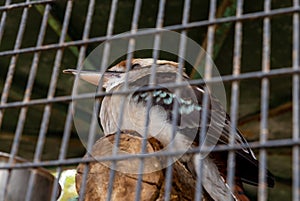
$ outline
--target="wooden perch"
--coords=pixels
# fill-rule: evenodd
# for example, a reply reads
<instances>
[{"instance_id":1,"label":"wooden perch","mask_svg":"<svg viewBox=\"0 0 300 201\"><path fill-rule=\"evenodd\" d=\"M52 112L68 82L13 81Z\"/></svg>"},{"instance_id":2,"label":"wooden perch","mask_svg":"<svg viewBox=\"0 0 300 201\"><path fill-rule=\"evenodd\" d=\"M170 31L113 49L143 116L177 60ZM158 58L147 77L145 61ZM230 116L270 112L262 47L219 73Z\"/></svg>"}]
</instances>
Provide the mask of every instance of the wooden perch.
<instances>
[{"instance_id":1,"label":"wooden perch","mask_svg":"<svg viewBox=\"0 0 300 201\"><path fill-rule=\"evenodd\" d=\"M135 200L138 176L138 172L141 160L136 158L119 161L118 159L115 168L115 177L113 185L113 189L111 198L115 201L131 200ZM157 201L164 200L165 182L165 175L166 169L164 169L163 162L162 158L156 157L144 158L144 173L142 177L142 182L140 200L147 201ZM110 169L113 162L109 161L103 162L94 162L89 164L89 170L86 182L85 197L84 201L102 201L106 200L108 192ZM193 200L195 192L195 179L191 173L186 169L184 165L177 161L173 166L172 188L170 198L173 201L188 201ZM142 141L142 137L134 131L125 131L121 133L118 154L134 154L141 153ZM94 157L108 156L112 154L114 143L115 135L113 134L104 137L98 140L93 147L91 155ZM152 153L161 150L163 147L158 141L151 137L147 142L147 152ZM82 182L82 175L84 171L84 164L80 164L77 168L76 183L77 192L79 193ZM210 200L205 193L203 200Z\"/></svg>"}]
</instances>

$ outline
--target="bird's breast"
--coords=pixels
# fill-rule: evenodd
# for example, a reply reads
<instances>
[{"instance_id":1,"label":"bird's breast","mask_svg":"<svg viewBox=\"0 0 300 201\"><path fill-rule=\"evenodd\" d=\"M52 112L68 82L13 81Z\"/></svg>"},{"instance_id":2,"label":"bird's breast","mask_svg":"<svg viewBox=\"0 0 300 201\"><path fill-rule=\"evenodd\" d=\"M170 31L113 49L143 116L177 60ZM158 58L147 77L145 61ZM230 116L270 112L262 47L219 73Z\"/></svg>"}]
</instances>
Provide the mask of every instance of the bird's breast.
<instances>
[{"instance_id":1,"label":"bird's breast","mask_svg":"<svg viewBox=\"0 0 300 201\"><path fill-rule=\"evenodd\" d=\"M100 114L100 118L102 126L106 135L116 132L118 129L123 130L135 130L140 134L145 137L153 137L160 141L166 148L173 142L174 146L177 150L188 149L193 142L185 136L178 132L176 127L172 129L172 125L168 120L168 114L165 109L158 105L152 105L147 113L147 107L141 102L139 102L135 96L129 96L125 97L120 95L112 95L114 96L104 98L101 107ZM159 95L163 98L169 97L163 95ZM119 121L122 115L122 122Z\"/></svg>"}]
</instances>

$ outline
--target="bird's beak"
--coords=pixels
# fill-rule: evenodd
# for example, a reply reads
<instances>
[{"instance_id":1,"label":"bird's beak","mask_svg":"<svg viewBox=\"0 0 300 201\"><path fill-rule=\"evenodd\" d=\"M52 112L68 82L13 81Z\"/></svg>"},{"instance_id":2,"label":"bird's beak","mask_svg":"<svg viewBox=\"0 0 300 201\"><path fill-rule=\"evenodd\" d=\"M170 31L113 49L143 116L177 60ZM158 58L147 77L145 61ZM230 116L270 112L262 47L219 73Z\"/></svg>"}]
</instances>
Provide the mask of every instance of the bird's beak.
<instances>
[{"instance_id":1,"label":"bird's beak","mask_svg":"<svg viewBox=\"0 0 300 201\"><path fill-rule=\"evenodd\" d=\"M72 69L67 69L62 72L64 73L69 73L75 75L79 74L79 77L84 80L96 86L100 85L99 84L100 79L103 78L103 87L105 87L108 80L112 78L117 78L119 77L119 73L113 72L108 71L103 74L99 73L101 72L91 71L83 71Z\"/></svg>"}]
</instances>

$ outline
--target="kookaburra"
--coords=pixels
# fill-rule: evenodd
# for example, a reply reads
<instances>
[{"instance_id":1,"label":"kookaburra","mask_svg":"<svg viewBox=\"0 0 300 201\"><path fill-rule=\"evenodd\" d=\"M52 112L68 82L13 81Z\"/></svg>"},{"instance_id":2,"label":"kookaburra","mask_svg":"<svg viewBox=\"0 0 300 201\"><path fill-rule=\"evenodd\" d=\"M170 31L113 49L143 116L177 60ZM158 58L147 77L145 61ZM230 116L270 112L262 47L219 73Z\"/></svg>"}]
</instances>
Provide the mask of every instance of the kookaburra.
<instances>
[{"instance_id":1,"label":"kookaburra","mask_svg":"<svg viewBox=\"0 0 300 201\"><path fill-rule=\"evenodd\" d=\"M143 135L145 132L147 108L147 102L150 97L151 103L149 115L148 135L157 139L166 147L172 142L174 150L187 150L194 147L200 146L199 142L201 130L201 114L203 110L202 100L203 102L204 93L209 93L209 91L204 89L205 85L180 87L179 93L175 93L175 89L171 88L163 87L145 91L138 89L148 86L152 71L153 59L132 59L130 63L130 69L126 73L126 61L123 61L107 70L103 75L98 72L80 71L79 77L84 80L94 85L98 86L101 78L105 92L115 93L123 89L126 79L128 89L133 91L124 97L124 95L117 95L105 96L102 101L100 110L98 113L103 130L106 135L117 132L118 129L123 130L134 130ZM228 199L228 186L226 182L227 172L227 152L211 152L204 159L198 153L191 157L182 157L180 160L188 165L189 170L197 176L200 162L203 164L202 184L207 193L216 201L223 201ZM240 131L236 129L235 136L235 145L241 145L242 149L236 150L235 181L234 191L230 194L234 200L249 200L244 193L242 182L254 185L258 185L258 162ZM209 94L206 119L207 120L206 131L206 141L210 144L228 144L232 128L229 115L227 115L221 104L213 95ZM178 75L178 63L164 60L157 60L156 63L155 85L157 86L169 83L175 83ZM274 176L267 170L267 186L274 187ZM122 101L125 101L124 106L122 125L118 125L120 113L120 106ZM177 111L176 128L174 128L174 110L174 102L177 101ZM184 82L189 82L189 77L183 72L180 79ZM76 74L78 71L70 69L63 72Z\"/></svg>"}]
</instances>

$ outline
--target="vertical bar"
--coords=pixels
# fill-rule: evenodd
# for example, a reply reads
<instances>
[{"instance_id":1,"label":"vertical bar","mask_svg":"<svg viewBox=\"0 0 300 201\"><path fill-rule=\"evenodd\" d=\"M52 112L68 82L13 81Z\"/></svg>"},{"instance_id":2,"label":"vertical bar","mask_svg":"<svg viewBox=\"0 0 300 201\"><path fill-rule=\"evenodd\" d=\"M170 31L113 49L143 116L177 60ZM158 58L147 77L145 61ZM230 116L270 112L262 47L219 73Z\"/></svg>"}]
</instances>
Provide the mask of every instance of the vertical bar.
<instances>
[{"instance_id":1,"label":"vertical bar","mask_svg":"<svg viewBox=\"0 0 300 201\"><path fill-rule=\"evenodd\" d=\"M4 29L6 22L7 15L7 11L6 10L2 12L2 14L0 24L0 45L1 43L4 31ZM9 6L9 5L11 2L11 0L6 0L5 5L5 6Z\"/></svg>"},{"instance_id":2,"label":"vertical bar","mask_svg":"<svg viewBox=\"0 0 300 201\"><path fill-rule=\"evenodd\" d=\"M5 104L7 101L12 82L18 57L18 55L13 55L10 61L8 72L6 78L4 85L0 102L0 105ZM28 14L28 8L24 8L23 11L21 20L16 40L14 47L14 50L18 50L21 46L22 41L24 34L26 26ZM4 12L1 19L0 34L0 43L2 38L3 35L7 12ZM8 185L9 179L9 175L5 182L6 184L5 188L3 189L4 193L2 193L3 197L1 198L0 199L4 201L6 194L6 189ZM0 110L0 129L1 127L4 114L4 110ZM10 1L6 1L6 4L9 5ZM12 156L10 156L10 161L12 161ZM29 0L25 1L29 3Z\"/></svg>"},{"instance_id":3,"label":"vertical bar","mask_svg":"<svg viewBox=\"0 0 300 201\"><path fill-rule=\"evenodd\" d=\"M263 144L267 142L268 136L268 109L269 105L268 101L269 97L269 78L263 78L261 85L261 111L260 134L260 143ZM262 67L262 71L266 73L270 71L270 41L271 37L270 28L270 17L265 17L263 21L263 50ZM267 200L266 179L267 157L267 153L265 148L259 150L259 157L260 161L259 170L259 174L258 197L258 201L263 201ZM264 12L269 13L271 5L271 0L265 0L264 5Z\"/></svg>"},{"instance_id":4,"label":"vertical bar","mask_svg":"<svg viewBox=\"0 0 300 201\"><path fill-rule=\"evenodd\" d=\"M95 137L95 132L97 124L97 121L95 115L93 115L92 120L90 126L88 141L87 146L87 154L90 158L90 152L91 152ZM79 194L79 201L83 201L85 197L86 185L86 181L88 176L89 168L89 163L87 163L84 167L84 171L82 177L82 181Z\"/></svg>"},{"instance_id":5,"label":"vertical bar","mask_svg":"<svg viewBox=\"0 0 300 201\"><path fill-rule=\"evenodd\" d=\"M187 32L188 31L184 30L181 32L178 56L178 73L176 77L176 84L179 83L179 85L182 81L183 70L185 53L186 49L186 38ZM169 201L172 188L173 163L172 155L167 157L167 162L168 166L166 171L165 182L165 201ZM179 105L178 101L174 101L173 105L172 118L172 139L175 137L177 128L177 121L178 117ZM189 0L185 0L184 3L182 22L182 26L187 24L189 20L190 11L190 7L191 1ZM169 143L170 149L171 150L167 150L171 152L174 150L174 140L173 140ZM179 98L180 98L180 93L181 89L177 88L175 90L175 96Z\"/></svg>"},{"instance_id":6,"label":"vertical bar","mask_svg":"<svg viewBox=\"0 0 300 201\"><path fill-rule=\"evenodd\" d=\"M4 85L0 102L0 105L5 104L7 101L13 78L17 61L18 57L18 55L13 55L10 62L8 71L6 79ZM22 16L16 40L14 47L14 50L18 50L20 49L24 33L27 21L28 13L28 7L27 7L23 9L23 11ZM1 127L4 114L4 110L0 110L0 129ZM26 2L30 2L31 1L27 0ZM1 27L4 31L4 27L2 27ZM4 26L5 22L5 19L3 25Z\"/></svg>"},{"instance_id":7,"label":"vertical bar","mask_svg":"<svg viewBox=\"0 0 300 201\"><path fill-rule=\"evenodd\" d=\"M131 33L133 34L137 32L138 24L142 2L142 0L136 0L135 2L133 16L131 27ZM132 57L133 59L133 53L132 53L135 47L135 40L134 38L130 38L127 52L126 63L126 72L128 72L130 68ZM110 171L109 183L109 187L108 192L107 201L110 201L113 189L113 184L115 176L115 170L116 161L112 161L112 167ZM121 128L123 120L124 111L125 103L125 96L123 96L121 100L122 102L120 106L120 114L117 125ZM120 137L121 130L119 128L115 137L113 153L113 156L117 154ZM127 90L129 85L128 80L128 73L126 73L125 78L125 82L122 88L122 90Z\"/></svg>"},{"instance_id":8,"label":"vertical bar","mask_svg":"<svg viewBox=\"0 0 300 201\"><path fill-rule=\"evenodd\" d=\"M59 158L59 160L62 160L66 158L68 146L69 141L72 127L73 114L72 113L73 103L70 103L68 109L66 120L63 137L60 149ZM90 30L91 27L95 4L95 0L90 0L86 18L82 40L87 40L89 36ZM56 168L57 178L54 183L51 197L51 201L55 201L59 184L58 180L59 181L63 168L60 166ZM80 68L84 60L85 54L86 53L87 45L82 45L80 48L79 57L77 63L77 69L81 69ZM72 96L76 94L76 89L74 88L73 87ZM75 82L79 81L75 77L74 81ZM76 82L73 86L77 86Z\"/></svg>"},{"instance_id":9,"label":"vertical bar","mask_svg":"<svg viewBox=\"0 0 300 201\"><path fill-rule=\"evenodd\" d=\"M113 31L114 26L114 22L116 13L118 0L113 0L111 6L111 10L108 25L107 34L105 35L110 36L111 36ZM84 198L85 191L86 185L86 181L89 168L88 164L87 163L84 167L83 175L82 178L82 182L80 192L80 198L78 199L83 200ZM110 50L110 43L106 43L104 49L103 58L101 64L101 70L100 68L101 73L104 73L105 72L108 59ZM96 117L95 119L93 115L91 129L89 133L89 143L88 142L87 153L89 157L90 153L90 152L92 148L92 143L91 145L92 140L90 140L94 138L94 130L96 127ZM96 108L99 108L100 106L100 102L98 101L96 101ZM103 88L99 87L98 87L97 93L101 92ZM102 85L102 79L100 79L100 81L99 85Z\"/></svg>"},{"instance_id":10,"label":"vertical bar","mask_svg":"<svg viewBox=\"0 0 300 201\"><path fill-rule=\"evenodd\" d=\"M51 113L52 105L49 104L45 106L40 130L38 140L35 151L34 158L33 162L37 162L40 161L42 153L46 135L50 118ZM59 69L63 55L63 49L59 49L56 54L53 71L51 77L50 86L48 92L47 98L48 100L53 98L55 94L56 86L58 78L59 73ZM67 4L61 35L59 40L59 44L63 44L65 40L70 19L72 8L73 0L68 0ZM32 173L30 176L28 184L27 189L25 200L30 201L31 199L32 194L33 190L33 186L35 181L36 174Z\"/></svg>"},{"instance_id":11,"label":"vertical bar","mask_svg":"<svg viewBox=\"0 0 300 201\"><path fill-rule=\"evenodd\" d=\"M233 81L235 82L232 82L231 105L230 115L231 117L231 127L229 141L229 146L232 146L231 147L235 145L235 136L237 132L236 130L237 128L238 111L239 99L239 82L237 81ZM242 23L238 20L235 25L234 49L233 68L233 76L238 76L240 73L241 58L241 54L242 48L241 50L242 36ZM227 183L231 192L234 192L234 188L235 182L234 178L235 176L235 168L236 164L235 157L235 151L229 151L228 156L227 173ZM237 18L241 16L242 15L243 7L243 0L238 0L237 2L236 15ZM228 193L229 199L230 200L232 200L232 197L230 192Z\"/></svg>"},{"instance_id":12,"label":"vertical bar","mask_svg":"<svg viewBox=\"0 0 300 201\"><path fill-rule=\"evenodd\" d=\"M23 107L20 112L17 126L14 137L13 143L10 154L9 163L13 163L14 159L17 154L20 141L23 130L27 112L28 108L29 107ZM40 56L40 52L35 52L34 55L31 67L27 84L23 100L23 102L29 102L37 70L39 60ZM43 17L41 25L37 43L36 46L37 47L41 46L43 42L46 30L48 17L50 10L50 5L47 4ZM6 183L6 187L7 186L9 182L9 178Z\"/></svg>"},{"instance_id":13,"label":"vertical bar","mask_svg":"<svg viewBox=\"0 0 300 201\"><path fill-rule=\"evenodd\" d=\"M28 107L23 107L20 112L17 126L12 147L10 154L11 154L10 161L11 162L13 162L15 156L17 155L19 144L23 130L26 117L27 113ZM30 70L29 76L25 92L23 99L24 104L25 103L30 101L31 94L35 79L39 61L40 56L40 52L35 52ZM37 43L35 47L39 47L42 46L47 27L47 22L51 6L47 4L44 12Z\"/></svg>"},{"instance_id":14,"label":"vertical bar","mask_svg":"<svg viewBox=\"0 0 300 201\"><path fill-rule=\"evenodd\" d=\"M118 0L113 0L111 4L111 10L109 18L107 32L106 36L111 36L113 31L114 26L114 22L117 9L117 6ZM87 155L90 156L90 152L92 148L93 143L92 145L94 139L95 129L97 125L97 120L95 116L93 116L91 125L90 126L89 136L87 148ZM89 169L89 165L85 164L82 176L81 189L80 187L79 197L79 201L80 201L84 200L86 187L86 182L88 174ZM100 70L103 74L106 68L110 50L110 43L106 43L104 49L103 55L103 59L101 63L101 68ZM98 108L100 107L100 102L96 101L95 107ZM102 88L98 86L97 93L101 92ZM77 80L78 76L77 74L75 80ZM100 79L100 82L102 82L102 79ZM101 85L101 83L98 84Z\"/></svg>"},{"instance_id":15,"label":"vertical bar","mask_svg":"<svg viewBox=\"0 0 300 201\"><path fill-rule=\"evenodd\" d=\"M151 73L148 85L150 86L154 86L157 84L156 81L156 65L158 57L160 44L161 40L161 36L160 34L156 34L154 39L154 43L152 55L153 59L153 63L151 67ZM146 117L144 133L143 137L141 153L144 154L146 153L146 146L148 141L148 137L150 116L150 111L152 103L153 98L151 95L147 101ZM139 159L141 162L139 168L139 173L136 188L136 192L135 201L139 201L140 199L142 187L142 182L144 166L144 158ZM159 9L156 24L156 29L158 29L162 28L164 15L165 5L165 0L160 0L159 5Z\"/></svg>"},{"instance_id":16,"label":"vertical bar","mask_svg":"<svg viewBox=\"0 0 300 201\"><path fill-rule=\"evenodd\" d=\"M295 141L299 141L300 137L299 133L300 115L300 110L299 106L300 102L299 100L300 98L299 89L300 91L299 83L300 83L298 74L294 74L296 75L293 75L293 140ZM300 150L299 145L295 145L292 150L293 156L293 201L299 201L300 199L300 165L299 163L300 159L299 154ZM293 62L293 69L297 70L300 68L299 65L299 53L300 55L299 46L300 41L299 38L299 13L294 13L293 16L293 58L292 56ZM293 3L295 8L299 8L299 0L294 0Z\"/></svg>"},{"instance_id":17,"label":"vertical bar","mask_svg":"<svg viewBox=\"0 0 300 201\"><path fill-rule=\"evenodd\" d=\"M93 114L92 119L92 121L90 127L88 140L87 149L87 156L90 157L90 153L92 149L93 144L95 135L95 131L97 124L96 118ZM84 171L83 169L82 179L80 187L79 197L79 201L83 201L85 199L86 185L89 169L89 163L88 163L84 165ZM110 36L112 32L113 28L114 17L116 10L117 1L113 0L111 6L111 10L109 19L107 32L107 36ZM109 54L110 46L109 44L105 44L105 47L103 55L103 59L101 63L101 69L100 69L102 73L105 71L105 67L107 62L108 54ZM100 102L96 100L96 108L100 107ZM102 87L98 87L97 92L98 94L101 90L102 92ZM79 75L77 73L75 80L78 80ZM100 79L100 82L102 82L102 79ZM99 83L100 86L103 83Z\"/></svg>"},{"instance_id":18,"label":"vertical bar","mask_svg":"<svg viewBox=\"0 0 300 201\"><path fill-rule=\"evenodd\" d=\"M207 37L206 58L205 66L204 79L207 80L211 79L212 75L212 65L210 61L210 57L212 57L213 53L214 37L215 29L215 25L210 25L208 28ZM201 150L201 144L205 138L207 130L206 131L207 122L209 99L209 91L207 87L205 87L204 90L205 91L202 102L202 106L203 110L201 112L201 122L200 129L201 127L199 138L199 153ZM204 162L200 161L198 167L195 167L197 171L196 193L195 198L196 201L200 201L202 198L202 185L203 167L203 163ZM208 20L210 21L214 21L216 12L217 2L216 0L211 0L210 2L209 15ZM199 158L199 160L202 160L202 159Z\"/></svg>"}]
</instances>

